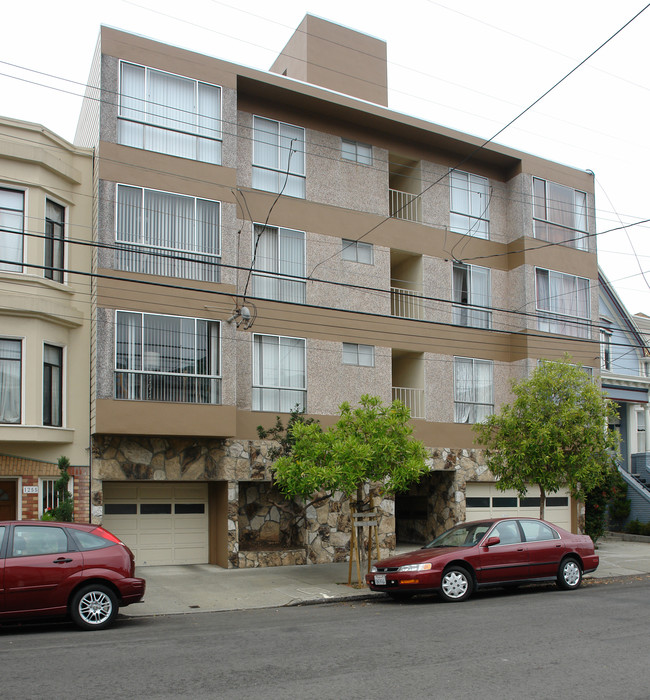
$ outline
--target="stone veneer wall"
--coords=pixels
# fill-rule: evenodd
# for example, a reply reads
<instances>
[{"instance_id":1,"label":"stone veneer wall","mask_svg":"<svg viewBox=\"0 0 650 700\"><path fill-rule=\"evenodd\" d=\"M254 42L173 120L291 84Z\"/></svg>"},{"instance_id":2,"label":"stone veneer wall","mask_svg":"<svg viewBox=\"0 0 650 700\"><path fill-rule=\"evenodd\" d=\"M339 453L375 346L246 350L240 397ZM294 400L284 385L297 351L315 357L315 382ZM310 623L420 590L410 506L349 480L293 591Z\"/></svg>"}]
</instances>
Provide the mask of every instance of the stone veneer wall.
<instances>
[{"instance_id":1,"label":"stone veneer wall","mask_svg":"<svg viewBox=\"0 0 650 700\"><path fill-rule=\"evenodd\" d=\"M284 498L271 484L269 452L273 442L259 440L195 439L149 437L95 436L93 446L92 500L94 521L99 522L103 512L102 481L219 481L228 483L228 565L233 568L276 565L346 561L349 555L351 520L349 499L341 493L306 507L304 521L299 520L303 505ZM426 541L465 518L465 485L467 481L492 481L493 477L485 466L483 452L479 450L433 449L428 463L430 472L413 491L427 496L430 506L426 522L414 521L417 536ZM378 485L373 485L373 504L380 511L379 532L380 556L386 556L396 547L395 503L393 497L380 497Z\"/></svg>"}]
</instances>

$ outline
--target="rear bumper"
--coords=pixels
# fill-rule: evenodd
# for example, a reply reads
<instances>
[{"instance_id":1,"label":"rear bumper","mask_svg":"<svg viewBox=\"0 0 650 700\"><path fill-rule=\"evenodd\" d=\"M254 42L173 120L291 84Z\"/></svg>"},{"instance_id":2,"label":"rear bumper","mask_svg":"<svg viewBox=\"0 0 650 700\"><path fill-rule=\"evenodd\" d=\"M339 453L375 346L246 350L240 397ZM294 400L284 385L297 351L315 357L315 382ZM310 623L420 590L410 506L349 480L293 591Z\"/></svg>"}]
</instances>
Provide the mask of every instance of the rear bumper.
<instances>
[{"instance_id":1,"label":"rear bumper","mask_svg":"<svg viewBox=\"0 0 650 700\"><path fill-rule=\"evenodd\" d=\"M119 587L121 599L121 606L126 606L135 603L140 602L144 596L146 588L146 581L141 578L125 578L118 583Z\"/></svg>"},{"instance_id":2,"label":"rear bumper","mask_svg":"<svg viewBox=\"0 0 650 700\"><path fill-rule=\"evenodd\" d=\"M585 574L594 572L597 568L599 564L599 555L592 555L583 557L583 573Z\"/></svg>"}]
</instances>

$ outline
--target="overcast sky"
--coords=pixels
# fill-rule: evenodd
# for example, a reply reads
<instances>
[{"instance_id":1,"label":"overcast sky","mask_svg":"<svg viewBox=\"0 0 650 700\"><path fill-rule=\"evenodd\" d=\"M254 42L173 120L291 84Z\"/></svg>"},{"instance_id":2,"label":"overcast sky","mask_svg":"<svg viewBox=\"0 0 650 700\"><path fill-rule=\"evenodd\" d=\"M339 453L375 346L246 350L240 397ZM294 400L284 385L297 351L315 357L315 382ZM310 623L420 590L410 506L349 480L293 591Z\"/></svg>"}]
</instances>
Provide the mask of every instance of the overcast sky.
<instances>
[{"instance_id":1,"label":"overcast sky","mask_svg":"<svg viewBox=\"0 0 650 700\"><path fill-rule=\"evenodd\" d=\"M266 71L307 12L381 38L388 43L389 108L485 138L492 136L646 6L640 0L547 0L543 3L526 0L391 0L227 0L104 0L24 0L4 4L0 26L0 115L43 124L68 140L72 140L100 23ZM603 234L608 229L650 218L650 184L645 163L650 160L650 141L647 135L650 106L650 8L529 112L496 138L497 142L595 173L599 262L630 311L650 314L650 223Z\"/></svg>"}]
</instances>

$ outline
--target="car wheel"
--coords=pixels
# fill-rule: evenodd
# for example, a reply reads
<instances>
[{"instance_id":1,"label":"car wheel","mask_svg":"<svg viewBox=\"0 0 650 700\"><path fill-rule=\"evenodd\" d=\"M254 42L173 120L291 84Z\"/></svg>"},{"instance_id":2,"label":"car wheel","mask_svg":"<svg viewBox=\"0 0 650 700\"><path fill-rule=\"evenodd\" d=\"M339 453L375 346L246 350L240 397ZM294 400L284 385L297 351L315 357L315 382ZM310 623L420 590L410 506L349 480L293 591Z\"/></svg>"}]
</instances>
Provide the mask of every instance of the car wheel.
<instances>
[{"instance_id":1,"label":"car wheel","mask_svg":"<svg viewBox=\"0 0 650 700\"><path fill-rule=\"evenodd\" d=\"M408 600L412 598L414 594L413 592L405 591L389 591L387 593L390 598L397 601L401 601Z\"/></svg>"},{"instance_id":2,"label":"car wheel","mask_svg":"<svg viewBox=\"0 0 650 700\"><path fill-rule=\"evenodd\" d=\"M100 630L110 626L118 612L118 602L115 593L109 588L100 584L92 584L80 588L73 596L70 609L71 616L76 625L85 630Z\"/></svg>"},{"instance_id":3,"label":"car wheel","mask_svg":"<svg viewBox=\"0 0 650 700\"><path fill-rule=\"evenodd\" d=\"M474 585L472 577L468 570L461 566L457 565L453 565L443 572L440 591L441 596L445 601L452 602L460 602L467 599L472 594Z\"/></svg>"},{"instance_id":4,"label":"car wheel","mask_svg":"<svg viewBox=\"0 0 650 700\"><path fill-rule=\"evenodd\" d=\"M577 560L573 558L568 558L563 560L558 573L557 582L558 587L565 590L571 590L576 589L581 585L582 577L582 572L579 564Z\"/></svg>"}]
</instances>

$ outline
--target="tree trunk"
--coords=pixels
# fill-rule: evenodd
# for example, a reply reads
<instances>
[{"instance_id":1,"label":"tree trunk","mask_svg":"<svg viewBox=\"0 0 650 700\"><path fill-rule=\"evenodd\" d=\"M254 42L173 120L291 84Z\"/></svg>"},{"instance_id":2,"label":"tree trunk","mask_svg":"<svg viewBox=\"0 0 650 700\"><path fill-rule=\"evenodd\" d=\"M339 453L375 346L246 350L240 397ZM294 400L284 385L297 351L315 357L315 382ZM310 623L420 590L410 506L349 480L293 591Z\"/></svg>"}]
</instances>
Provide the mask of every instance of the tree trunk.
<instances>
[{"instance_id":1,"label":"tree trunk","mask_svg":"<svg viewBox=\"0 0 650 700\"><path fill-rule=\"evenodd\" d=\"M545 513L545 491L542 485L540 483L539 487L540 491L540 519L544 519Z\"/></svg>"}]
</instances>

